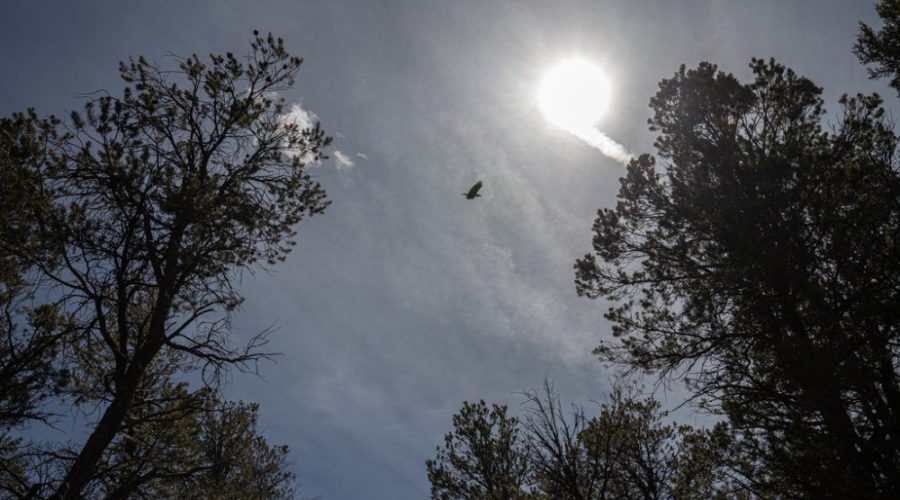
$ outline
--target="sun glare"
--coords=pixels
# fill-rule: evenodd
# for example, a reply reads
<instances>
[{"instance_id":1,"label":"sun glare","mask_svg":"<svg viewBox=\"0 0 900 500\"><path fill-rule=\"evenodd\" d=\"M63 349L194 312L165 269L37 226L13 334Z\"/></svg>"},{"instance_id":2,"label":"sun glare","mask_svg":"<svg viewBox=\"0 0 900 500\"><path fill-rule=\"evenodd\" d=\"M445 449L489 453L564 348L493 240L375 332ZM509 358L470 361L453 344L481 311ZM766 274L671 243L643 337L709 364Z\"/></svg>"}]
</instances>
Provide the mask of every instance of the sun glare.
<instances>
[{"instance_id":1,"label":"sun glare","mask_svg":"<svg viewBox=\"0 0 900 500\"><path fill-rule=\"evenodd\" d=\"M579 131L593 126L602 118L608 106L609 96L609 84L603 72L596 66L582 59L571 59L562 62L551 69L544 78L538 93L539 105L542 111L551 122L570 131Z\"/></svg>"}]
</instances>

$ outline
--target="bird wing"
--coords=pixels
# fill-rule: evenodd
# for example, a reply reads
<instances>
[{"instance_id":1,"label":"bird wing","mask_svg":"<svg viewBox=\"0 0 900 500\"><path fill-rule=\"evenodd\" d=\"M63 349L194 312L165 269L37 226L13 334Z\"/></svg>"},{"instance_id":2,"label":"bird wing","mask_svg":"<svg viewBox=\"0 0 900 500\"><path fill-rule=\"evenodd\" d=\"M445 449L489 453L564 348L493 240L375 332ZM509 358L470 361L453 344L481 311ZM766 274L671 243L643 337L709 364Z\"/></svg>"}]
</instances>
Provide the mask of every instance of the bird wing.
<instances>
[{"instance_id":1,"label":"bird wing","mask_svg":"<svg viewBox=\"0 0 900 500\"><path fill-rule=\"evenodd\" d=\"M480 180L474 184L470 189L468 193L468 196L473 196L477 195L483 184Z\"/></svg>"}]
</instances>

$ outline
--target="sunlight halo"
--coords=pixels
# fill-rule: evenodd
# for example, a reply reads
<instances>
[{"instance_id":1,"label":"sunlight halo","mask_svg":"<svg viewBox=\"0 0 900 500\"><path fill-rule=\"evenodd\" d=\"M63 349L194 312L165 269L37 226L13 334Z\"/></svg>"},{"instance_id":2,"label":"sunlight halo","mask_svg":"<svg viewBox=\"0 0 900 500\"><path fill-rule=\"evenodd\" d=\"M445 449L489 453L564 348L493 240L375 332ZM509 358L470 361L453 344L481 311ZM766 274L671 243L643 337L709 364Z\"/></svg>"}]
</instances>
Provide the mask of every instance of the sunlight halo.
<instances>
[{"instance_id":1,"label":"sunlight halo","mask_svg":"<svg viewBox=\"0 0 900 500\"><path fill-rule=\"evenodd\" d=\"M574 58L560 62L547 73L539 87L538 96L539 107L547 118L554 124L572 132L582 132L594 126L604 115L609 103L609 83L600 68L583 59Z\"/></svg>"}]
</instances>

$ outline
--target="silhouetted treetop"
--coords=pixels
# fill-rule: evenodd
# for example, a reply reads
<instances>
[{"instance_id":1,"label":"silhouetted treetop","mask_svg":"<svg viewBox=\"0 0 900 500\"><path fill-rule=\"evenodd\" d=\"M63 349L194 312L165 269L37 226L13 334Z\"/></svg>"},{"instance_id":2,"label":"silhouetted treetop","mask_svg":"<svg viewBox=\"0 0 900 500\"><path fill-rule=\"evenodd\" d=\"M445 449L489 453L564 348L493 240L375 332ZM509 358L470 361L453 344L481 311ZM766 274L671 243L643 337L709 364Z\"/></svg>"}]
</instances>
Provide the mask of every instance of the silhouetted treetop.
<instances>
[{"instance_id":1,"label":"silhouetted treetop","mask_svg":"<svg viewBox=\"0 0 900 500\"><path fill-rule=\"evenodd\" d=\"M873 79L890 78L890 86L900 93L900 3L896 0L883 0L874 7L884 23L880 30L860 22L860 31L854 48L854 52L863 64L868 65L869 74Z\"/></svg>"},{"instance_id":2,"label":"silhouetted treetop","mask_svg":"<svg viewBox=\"0 0 900 500\"><path fill-rule=\"evenodd\" d=\"M900 402L897 368L900 341L900 246L900 177L893 161L897 142L877 95L843 96L838 124L825 131L820 88L774 61L752 60L753 82L745 83L707 63L664 80L652 101L651 129L661 133L656 143L663 165L646 154L629 164L615 208L600 209L594 228L593 251L575 264L578 293L615 301L607 314L620 341L599 346L598 355L638 370L686 378L697 398L713 410L725 412L758 448L759 456L804 492L888 492L896 485L900 449L889 436L900 435L900 421L890 417ZM768 446L788 447L789 454Z\"/></svg>"},{"instance_id":3,"label":"silhouetted treetop","mask_svg":"<svg viewBox=\"0 0 900 500\"><path fill-rule=\"evenodd\" d=\"M231 315L243 299L236 287L243 272L257 265L273 265L284 259L294 246L297 222L323 212L329 204L322 186L309 175L308 165L321 159L330 140L317 124L307 128L293 120L280 93L290 88L303 60L289 53L280 38L255 34L246 55L172 56L174 68L139 57L120 63L119 72L126 85L119 95L101 94L65 119L39 117L33 112L15 114L0 123L0 176L17 195L0 201L0 228L5 232L0 252L4 286L26 273L33 279L16 283L18 296L51 300L40 323L19 321L18 329L4 328L3 335L18 335L13 351L0 350L0 372L11 366L24 366L13 390L0 383L0 409L17 389L43 399L46 390L34 387L32 374L43 374L49 354L77 375L66 389L79 405L95 405L98 417L85 420L93 429L80 448L42 455L53 465L40 470L66 471L63 475L26 476L24 490L57 498L77 498L102 486L105 491L117 491L105 469L121 457L153 456L153 449L135 450L123 445L127 432L146 432L162 397L175 415L187 418L188 411L193 393L167 379L202 367L205 382L216 382L221 371L231 366L249 370L264 354L265 331L242 345L231 336ZM21 199L24 216L9 218L6 203ZM21 353L34 353L31 365L11 365L9 360ZM47 331L50 348L27 334ZM31 402L18 398L20 408L35 408Z\"/></svg>"}]
</instances>

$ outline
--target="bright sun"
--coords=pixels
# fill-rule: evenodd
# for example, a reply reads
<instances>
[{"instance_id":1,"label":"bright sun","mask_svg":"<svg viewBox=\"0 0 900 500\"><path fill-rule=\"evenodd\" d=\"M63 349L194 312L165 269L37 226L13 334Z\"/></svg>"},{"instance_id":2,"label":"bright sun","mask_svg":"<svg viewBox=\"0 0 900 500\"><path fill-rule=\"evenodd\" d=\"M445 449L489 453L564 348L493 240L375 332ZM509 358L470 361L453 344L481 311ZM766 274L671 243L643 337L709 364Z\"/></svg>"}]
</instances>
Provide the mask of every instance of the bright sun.
<instances>
[{"instance_id":1,"label":"bright sun","mask_svg":"<svg viewBox=\"0 0 900 500\"><path fill-rule=\"evenodd\" d=\"M609 96L609 84L602 71L591 63L581 59L570 59L560 63L548 72L540 87L538 95L540 108L548 119L555 124L570 131L580 131L591 127L602 118L608 106Z\"/></svg>"}]
</instances>

